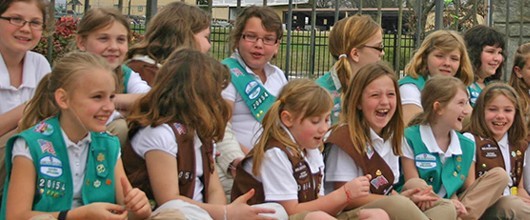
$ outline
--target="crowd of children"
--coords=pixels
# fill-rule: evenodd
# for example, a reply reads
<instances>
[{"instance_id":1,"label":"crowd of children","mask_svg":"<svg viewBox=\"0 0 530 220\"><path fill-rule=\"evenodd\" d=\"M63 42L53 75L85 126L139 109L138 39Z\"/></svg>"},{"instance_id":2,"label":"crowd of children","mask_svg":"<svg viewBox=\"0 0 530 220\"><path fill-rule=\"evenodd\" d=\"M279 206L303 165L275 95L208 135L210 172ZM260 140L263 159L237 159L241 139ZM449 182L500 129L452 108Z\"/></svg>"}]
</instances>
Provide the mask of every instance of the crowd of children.
<instances>
[{"instance_id":1,"label":"crowd of children","mask_svg":"<svg viewBox=\"0 0 530 220\"><path fill-rule=\"evenodd\" d=\"M498 82L506 58L504 36L494 28L478 25L461 34L454 31L438 30L428 35L405 68L406 76L400 79L388 65L380 61L384 53L382 29L369 15L354 15L338 21L329 36L330 53L337 61L330 71L315 81L308 79L287 80L282 70L270 62L278 52L283 35L282 20L271 8L264 6L245 7L238 16L229 39L232 55L220 62L209 56L210 16L197 7L178 2L169 3L148 24L144 39L129 50L131 32L127 18L115 9L91 8L79 22L75 44L78 49L55 60L53 69L42 55L32 52L51 21L47 13L50 6L43 0L5 0L0 3L0 150L0 219L358 219L524 219L530 217L530 158L525 156L529 144L530 96L530 44L522 44L514 54L510 83Z\"/></svg>"}]
</instances>

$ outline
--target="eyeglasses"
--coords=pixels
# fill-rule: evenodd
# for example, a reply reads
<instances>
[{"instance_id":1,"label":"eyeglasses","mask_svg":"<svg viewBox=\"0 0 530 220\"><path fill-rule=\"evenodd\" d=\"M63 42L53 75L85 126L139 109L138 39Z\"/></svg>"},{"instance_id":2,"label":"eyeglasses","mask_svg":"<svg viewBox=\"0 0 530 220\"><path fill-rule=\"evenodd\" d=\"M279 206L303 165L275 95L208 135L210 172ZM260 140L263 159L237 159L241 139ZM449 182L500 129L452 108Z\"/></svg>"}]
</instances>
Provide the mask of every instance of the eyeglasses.
<instances>
[{"instance_id":1,"label":"eyeglasses","mask_svg":"<svg viewBox=\"0 0 530 220\"><path fill-rule=\"evenodd\" d=\"M275 45L278 41L279 40L275 37L271 36L259 37L253 34L242 34L242 38L249 42L255 43L260 39L262 40L263 44L268 45Z\"/></svg>"},{"instance_id":2,"label":"eyeglasses","mask_svg":"<svg viewBox=\"0 0 530 220\"><path fill-rule=\"evenodd\" d=\"M364 47L371 48L379 51L380 53L384 51L384 45L379 46L381 47L374 46L364 45Z\"/></svg>"},{"instance_id":3,"label":"eyeglasses","mask_svg":"<svg viewBox=\"0 0 530 220\"><path fill-rule=\"evenodd\" d=\"M38 21L34 20L32 21L28 21L18 17L6 17L0 16L0 19L6 20L10 22L11 24L16 26L21 27L25 26L26 23L28 23L30 28L34 30L42 30L44 27L44 25L42 21Z\"/></svg>"}]
</instances>

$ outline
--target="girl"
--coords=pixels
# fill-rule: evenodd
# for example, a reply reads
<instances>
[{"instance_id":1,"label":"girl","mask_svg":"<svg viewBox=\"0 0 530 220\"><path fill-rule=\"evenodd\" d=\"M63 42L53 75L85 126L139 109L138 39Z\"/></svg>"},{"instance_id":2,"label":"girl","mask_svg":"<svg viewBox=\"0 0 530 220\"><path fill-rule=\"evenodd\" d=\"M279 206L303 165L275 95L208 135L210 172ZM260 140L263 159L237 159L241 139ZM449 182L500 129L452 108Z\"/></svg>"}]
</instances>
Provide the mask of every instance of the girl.
<instances>
[{"instance_id":1,"label":"girl","mask_svg":"<svg viewBox=\"0 0 530 220\"><path fill-rule=\"evenodd\" d=\"M382 42L382 29L370 16L364 15L354 15L338 21L329 34L329 46L331 54L337 61L329 72L325 74L316 80L317 84L327 89L332 94L334 101L334 105L331 116L331 121L332 125L337 123L340 111L341 101L341 96L346 90L350 80L357 72L361 67L367 64L379 61L384 55L384 46Z\"/></svg>"},{"instance_id":2,"label":"girl","mask_svg":"<svg viewBox=\"0 0 530 220\"><path fill-rule=\"evenodd\" d=\"M107 60L107 61L114 70L117 77L115 105L117 110L121 113L125 114L130 110L131 104L150 89L146 82L142 80L138 74L126 66L122 65L126 55L131 34L128 19L124 16L116 9L111 8L107 9L103 8L92 8L85 13L78 25L76 43L79 50L88 52L99 55ZM122 145L124 145L127 137L127 126L125 121L117 111L109 120L109 131L118 136Z\"/></svg>"},{"instance_id":3,"label":"girl","mask_svg":"<svg viewBox=\"0 0 530 220\"><path fill-rule=\"evenodd\" d=\"M143 40L131 48L127 55L127 66L139 73L143 80L145 80L149 85L153 86L154 79L157 72L161 65L176 48L184 46L194 48L206 54L211 46L209 41L210 31L210 16L203 10L195 6L192 6L182 2L172 2L161 9L149 22Z\"/></svg>"},{"instance_id":4,"label":"girl","mask_svg":"<svg viewBox=\"0 0 530 220\"><path fill-rule=\"evenodd\" d=\"M325 196L323 195L322 182L324 166L319 148L322 144L322 140L329 127L329 116L332 106L332 100L328 92L308 79L300 79L289 82L284 88L263 119L263 131L257 144L238 167L231 198L236 198L248 190L254 188L257 192L256 196L250 203L259 203L265 201L274 201L280 203L292 218L303 218L306 212L320 210L334 217L345 208L348 203L355 199L368 195L368 187L369 175L351 180L342 187ZM349 215L368 215L375 218L388 218L381 210L366 209ZM313 218L309 214L306 218Z\"/></svg>"},{"instance_id":5,"label":"girl","mask_svg":"<svg viewBox=\"0 0 530 220\"><path fill-rule=\"evenodd\" d=\"M477 25L467 30L464 34L464 38L471 62L473 66L474 76L474 83L467 87L470 95L470 102L471 106L475 106L476 100L483 89L489 81L501 79L502 73L502 67L505 56L503 52L505 47L505 42L503 34L491 27L481 25Z\"/></svg>"},{"instance_id":6,"label":"girl","mask_svg":"<svg viewBox=\"0 0 530 220\"><path fill-rule=\"evenodd\" d=\"M22 132L9 140L6 152L8 177L5 182L9 185L4 192L5 196L2 205L2 218L13 219L27 219L46 212L58 219L72 219L85 218L89 219L124 218L144 219L150 216L151 210L145 193L136 188L132 189L125 175L120 157L120 148L118 139L104 132L106 128L105 123L114 110L113 98L115 90L114 77L108 64L98 56L80 52L74 52L57 61L53 70L39 84L36 95L29 103L20 127ZM31 122L42 121L33 126Z\"/></svg>"},{"instance_id":7,"label":"girl","mask_svg":"<svg viewBox=\"0 0 530 220\"><path fill-rule=\"evenodd\" d=\"M33 95L38 82L51 70L49 63L42 55L31 51L38 43L41 38L44 29L48 21L48 5L46 1L42 0L2 0L0 4L0 33L0 100L2 100L0 107L0 151L4 152L5 143L14 134L26 103ZM0 153L0 198L4 187L5 172L4 153Z\"/></svg>"},{"instance_id":8,"label":"girl","mask_svg":"<svg viewBox=\"0 0 530 220\"><path fill-rule=\"evenodd\" d=\"M512 70L510 78L509 83L515 90L518 94L520 98L521 106L521 111L526 120L528 121L530 117L530 92L529 94L530 86L530 43L526 43L519 46L516 51L514 57Z\"/></svg>"},{"instance_id":9,"label":"girl","mask_svg":"<svg viewBox=\"0 0 530 220\"><path fill-rule=\"evenodd\" d=\"M442 198L451 199L457 211L459 219L479 219L485 210L497 201L508 181L506 173L500 168L491 169L488 173L475 180L475 150L473 142L459 133L462 128L463 119L470 113L469 99L466 88L463 82L457 78L446 76L436 76L428 80L422 92L421 100L424 111L411 122L411 126L405 129L405 135L407 142L403 149L403 155L401 162L403 166L404 178L401 182L413 179L420 185L430 185L436 194Z\"/></svg>"},{"instance_id":10,"label":"girl","mask_svg":"<svg viewBox=\"0 0 530 220\"><path fill-rule=\"evenodd\" d=\"M227 86L230 76L227 68L207 55L191 49L182 49L174 52L168 57L167 62L160 70L152 90L139 100L128 119L130 127L130 144L124 148L125 166L132 183L146 191L149 198L156 202L157 212L169 207L178 208L189 219L221 219L266 218L257 214L262 213L270 213L270 209L251 207L245 204L246 200L253 196L254 191L250 191L241 198L229 205L225 205L226 201L219 179L215 171L213 142L222 139L227 120L230 114L230 108L220 95L223 88Z\"/></svg>"},{"instance_id":11,"label":"girl","mask_svg":"<svg viewBox=\"0 0 530 220\"><path fill-rule=\"evenodd\" d=\"M267 111L282 87L287 83L286 77L282 70L270 63L271 59L277 54L283 34L281 18L270 7L262 6L251 6L242 10L237 19L230 36L230 46L233 53L231 57L224 60L223 63L228 66L232 74L231 82L221 95L228 102L233 114L230 120L235 138L227 135L220 144L219 150L221 155L218 160L218 164L226 174L222 176L225 189L228 195L232 184L233 178L236 174L235 169L243 157L255 144L260 132L262 118ZM258 92L254 94L248 93L247 89ZM237 145L226 143L238 141Z\"/></svg>"},{"instance_id":12,"label":"girl","mask_svg":"<svg viewBox=\"0 0 530 220\"><path fill-rule=\"evenodd\" d=\"M348 208L382 207L392 218L405 219L427 219L420 209L406 197L419 204L434 202L435 198L429 195L429 189L424 190L412 189L403 192L401 196L384 196L397 193L393 192L393 185L398 182L400 174L399 161L403 139L403 123L401 117L401 106L399 102L399 93L394 72L383 63L374 63L363 66L353 78L344 97L343 107L339 126L333 130L326 142L326 149L328 153L326 157L326 187L327 191L339 189L344 186L350 180L365 175L370 175L375 178L370 180L370 195L350 202ZM456 217L452 206L439 202L439 207L428 210L429 217L442 216L454 219Z\"/></svg>"},{"instance_id":13,"label":"girl","mask_svg":"<svg viewBox=\"0 0 530 220\"><path fill-rule=\"evenodd\" d=\"M404 121L406 125L416 114L422 112L421 97L420 97L426 81L430 76L441 75L453 76L460 79L466 85L472 84L473 76L473 71L466 49L464 42L460 34L454 31L446 30L438 30L428 35L405 68L405 77L399 80L400 91L401 95L401 101L403 105Z\"/></svg>"},{"instance_id":14,"label":"girl","mask_svg":"<svg viewBox=\"0 0 530 220\"><path fill-rule=\"evenodd\" d=\"M475 176L479 177L496 167L500 167L509 173L509 180L504 189L503 196L483 214L483 218L508 219L522 219L530 216L530 197L524 187L523 174L523 169L526 150L529 144L526 140L526 124L521 111L521 106L518 97L514 89L503 83L492 83L486 87L477 100L476 105L471 118L470 133L464 134L476 143L476 157Z\"/></svg>"}]
</instances>

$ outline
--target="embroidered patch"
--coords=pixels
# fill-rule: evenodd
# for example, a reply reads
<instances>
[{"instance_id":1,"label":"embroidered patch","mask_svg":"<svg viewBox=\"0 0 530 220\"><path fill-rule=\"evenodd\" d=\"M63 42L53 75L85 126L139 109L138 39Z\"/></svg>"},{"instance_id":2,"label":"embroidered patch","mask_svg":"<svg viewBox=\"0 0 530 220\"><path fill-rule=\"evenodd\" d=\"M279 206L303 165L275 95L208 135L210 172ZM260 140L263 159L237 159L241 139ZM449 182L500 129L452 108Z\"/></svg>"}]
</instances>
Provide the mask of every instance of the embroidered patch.
<instances>
[{"instance_id":1,"label":"embroidered patch","mask_svg":"<svg viewBox=\"0 0 530 220\"><path fill-rule=\"evenodd\" d=\"M42 134L47 136L53 133L53 126L45 122L40 122L42 123L37 124L34 129L35 132L42 133Z\"/></svg>"},{"instance_id":2,"label":"embroidered patch","mask_svg":"<svg viewBox=\"0 0 530 220\"><path fill-rule=\"evenodd\" d=\"M40 147L43 154L49 153L50 154L54 156L56 156L56 153L53 147L53 144L49 141L42 139L38 139L37 141Z\"/></svg>"},{"instance_id":3,"label":"embroidered patch","mask_svg":"<svg viewBox=\"0 0 530 220\"><path fill-rule=\"evenodd\" d=\"M382 186L384 186L384 185L389 183L387 179L383 176L385 175L380 175L375 178L374 178L370 181L371 185L372 185L377 189Z\"/></svg>"},{"instance_id":4,"label":"embroidered patch","mask_svg":"<svg viewBox=\"0 0 530 220\"><path fill-rule=\"evenodd\" d=\"M249 98L250 99L252 100L256 98L259 94L261 90L262 89L258 86L258 82L257 82L254 80L248 83L245 88L245 92Z\"/></svg>"},{"instance_id":5,"label":"embroidered patch","mask_svg":"<svg viewBox=\"0 0 530 220\"><path fill-rule=\"evenodd\" d=\"M178 123L174 123L174 125L173 123L174 127L179 135L187 134L186 133L186 129L182 124Z\"/></svg>"},{"instance_id":6,"label":"embroidered patch","mask_svg":"<svg viewBox=\"0 0 530 220\"><path fill-rule=\"evenodd\" d=\"M436 167L437 166L436 157L430 154L426 153L422 153L415 156L415 166L421 169L432 169Z\"/></svg>"},{"instance_id":7,"label":"embroidered patch","mask_svg":"<svg viewBox=\"0 0 530 220\"><path fill-rule=\"evenodd\" d=\"M47 176L52 177L58 177L62 175L63 170L62 166L62 162L56 157L50 156L46 156L42 158L41 158L39 162L40 164L40 173Z\"/></svg>"},{"instance_id":8,"label":"embroidered patch","mask_svg":"<svg viewBox=\"0 0 530 220\"><path fill-rule=\"evenodd\" d=\"M240 76L244 74L237 68L233 68L229 70L236 76Z\"/></svg>"}]
</instances>

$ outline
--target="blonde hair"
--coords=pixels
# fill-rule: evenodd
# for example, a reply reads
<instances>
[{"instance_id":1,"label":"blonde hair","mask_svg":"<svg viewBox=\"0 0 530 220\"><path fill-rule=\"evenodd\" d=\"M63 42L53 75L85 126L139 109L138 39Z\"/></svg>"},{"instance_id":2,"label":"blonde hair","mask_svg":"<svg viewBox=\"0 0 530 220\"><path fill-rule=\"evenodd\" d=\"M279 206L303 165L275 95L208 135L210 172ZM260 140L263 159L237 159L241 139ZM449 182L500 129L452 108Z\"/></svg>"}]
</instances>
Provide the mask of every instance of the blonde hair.
<instances>
[{"instance_id":1,"label":"blonde hair","mask_svg":"<svg viewBox=\"0 0 530 220\"><path fill-rule=\"evenodd\" d=\"M92 8L87 11L79 22L77 29L77 35L81 37L82 39L86 39L88 35L94 32L103 28L107 27L115 22L117 22L125 27L127 31L127 38L129 43L131 36L131 31L128 20L120 11L114 8ZM124 74L120 64L114 71L117 77L116 86L116 91L121 94L124 89Z\"/></svg>"},{"instance_id":2,"label":"blonde hair","mask_svg":"<svg viewBox=\"0 0 530 220\"><path fill-rule=\"evenodd\" d=\"M307 118L322 115L331 111L333 104L332 98L328 92L313 81L308 79L294 79L284 86L276 100L264 116L262 123L262 133L257 143L251 152L253 159L253 174L258 176L268 142L273 139L278 141L283 144L292 152L300 156L300 150L296 143L292 141L288 134L282 127L280 115L284 110L292 114L294 118L299 118L303 120Z\"/></svg>"},{"instance_id":3,"label":"blonde hair","mask_svg":"<svg viewBox=\"0 0 530 220\"><path fill-rule=\"evenodd\" d=\"M405 73L413 78L417 79L420 76L426 77L430 75L427 69L427 60L430 53L437 49L446 52L450 52L456 49L460 52L460 65L456 73L455 77L460 79L466 86L470 85L473 81L474 74L472 65L468 55L464 41L461 35L455 31L447 30L439 30L430 34L425 38L420 47L415 53L405 68Z\"/></svg>"},{"instance_id":4,"label":"blonde hair","mask_svg":"<svg viewBox=\"0 0 530 220\"><path fill-rule=\"evenodd\" d=\"M158 63L163 63L174 50L180 47L190 47L198 50L201 48L196 41L194 35L210 27L210 17L207 12L195 6L189 5L183 2L176 1L164 6L149 22L143 40L131 48L128 53L128 59L132 58L135 54L142 54L147 55Z\"/></svg>"},{"instance_id":5,"label":"blonde hair","mask_svg":"<svg viewBox=\"0 0 530 220\"><path fill-rule=\"evenodd\" d=\"M223 137L226 124L231 115L231 109L221 96L222 91L230 81L230 74L228 68L210 56L189 48L183 48L173 52L159 71L152 89L135 103L131 113L127 119L129 127L129 139L142 127L151 126L155 127L165 123L172 123L177 122L186 126L188 130L195 131L202 140L220 141ZM188 132L188 138L193 138L194 132Z\"/></svg>"},{"instance_id":6,"label":"blonde hair","mask_svg":"<svg viewBox=\"0 0 530 220\"><path fill-rule=\"evenodd\" d=\"M488 128L485 118L485 114L486 106L495 98L501 95L505 96L515 106L515 114L512 125L507 132L509 133L508 140L510 145L522 146L528 143L525 140L527 131L526 122L523 116L521 105L519 98L515 90L510 86L504 83L491 83L482 91L478 98L472 113L470 127L469 131L481 137L492 138L493 134Z\"/></svg>"},{"instance_id":7,"label":"blonde hair","mask_svg":"<svg viewBox=\"0 0 530 220\"><path fill-rule=\"evenodd\" d=\"M357 14L340 20L337 22L329 34L329 50L331 54L337 61L333 67L336 71L342 88L343 93L346 91L351 78L355 74L347 57L340 57L341 54L349 55L351 50L354 48L362 48L378 31L381 32L382 30L378 23L375 22L370 16Z\"/></svg>"},{"instance_id":8,"label":"blonde hair","mask_svg":"<svg viewBox=\"0 0 530 220\"><path fill-rule=\"evenodd\" d=\"M435 122L437 116L436 112L440 109L434 109L434 103L436 102L440 103L441 108L444 108L456 95L459 90L463 91L467 94L466 87L462 81L454 77L442 75L438 75L432 77L428 79L423 90L421 92L421 103L424 111L420 113L410 121L408 126L411 126L419 124L423 125Z\"/></svg>"},{"instance_id":9,"label":"blonde hair","mask_svg":"<svg viewBox=\"0 0 530 220\"><path fill-rule=\"evenodd\" d=\"M529 95L530 85L525 83L523 78L519 78L515 72L515 67L518 67L521 71L527 66L527 62L530 58L530 43L526 43L519 46L516 51L514 57L513 61L513 65L510 79L509 83L515 90L519 94L522 110L528 119L530 112L530 93Z\"/></svg>"},{"instance_id":10,"label":"blonde hair","mask_svg":"<svg viewBox=\"0 0 530 220\"><path fill-rule=\"evenodd\" d=\"M24 114L21 121L18 131L22 131L29 128L38 122L43 120L49 117L54 116L61 112L55 100L54 94L57 89L61 88L67 91L74 90L76 85L79 83L79 79L82 74L90 74L96 69L106 70L114 77L115 77L109 64L100 56L85 52L70 52L65 55L56 61L51 73L44 76L39 83L36 89L34 97L28 102L24 110Z\"/></svg>"},{"instance_id":11,"label":"blonde hair","mask_svg":"<svg viewBox=\"0 0 530 220\"><path fill-rule=\"evenodd\" d=\"M382 138L385 140L391 139L392 148L395 155L402 155L401 146L403 135L404 123L402 117L402 108L400 95L395 72L386 64L383 62L375 62L377 63L368 64L361 68L351 81L342 103L342 110L340 114L340 122L348 124L349 128L350 139L358 152L362 153L366 152L365 145L371 144L370 131L370 127L363 114L361 109L357 107L361 105L363 93L366 87L375 80L384 77L388 77L392 79L396 95L396 109L394 114L389 122L382 130Z\"/></svg>"}]
</instances>

